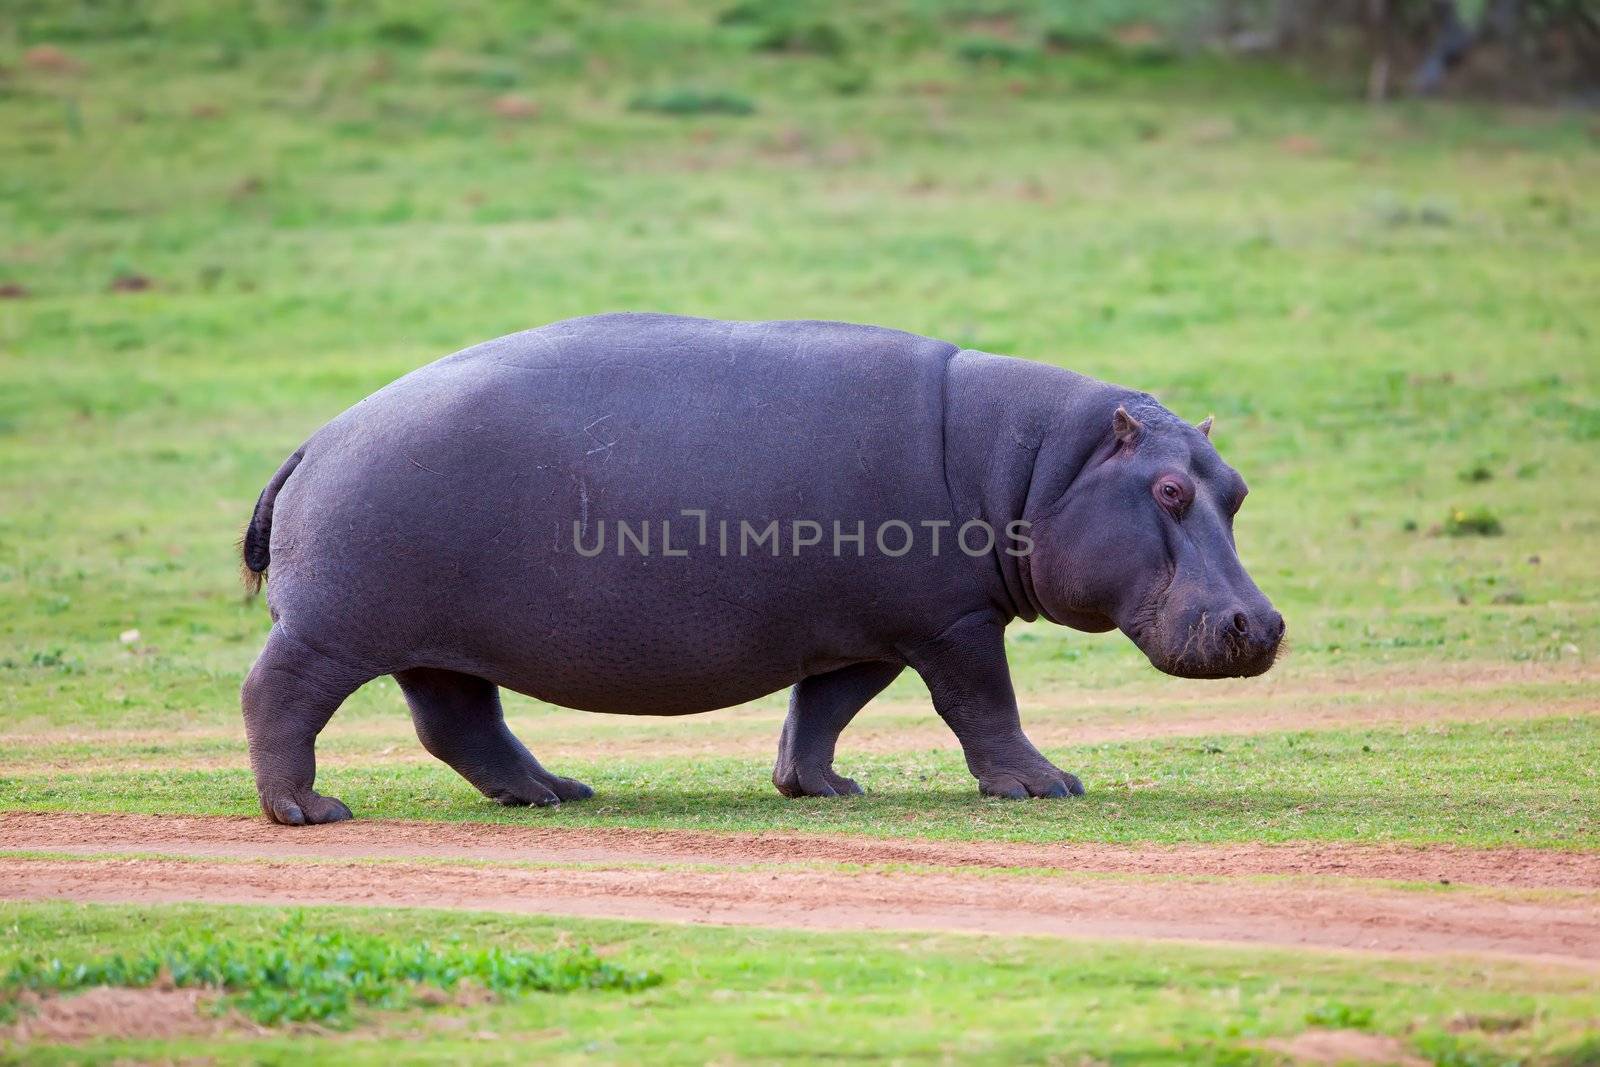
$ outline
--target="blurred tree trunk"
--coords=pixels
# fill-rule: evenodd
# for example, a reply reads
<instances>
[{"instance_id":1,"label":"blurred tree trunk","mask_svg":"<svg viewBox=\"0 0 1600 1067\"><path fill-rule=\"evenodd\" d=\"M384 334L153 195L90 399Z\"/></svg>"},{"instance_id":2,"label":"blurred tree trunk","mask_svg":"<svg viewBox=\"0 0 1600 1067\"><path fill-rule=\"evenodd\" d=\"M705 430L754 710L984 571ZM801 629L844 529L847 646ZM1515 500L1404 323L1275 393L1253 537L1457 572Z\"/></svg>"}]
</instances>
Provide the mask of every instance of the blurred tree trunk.
<instances>
[{"instance_id":1,"label":"blurred tree trunk","mask_svg":"<svg viewBox=\"0 0 1600 1067\"><path fill-rule=\"evenodd\" d=\"M1419 94L1432 94L1442 87L1446 74L1464 58L1474 42L1474 35L1462 19L1455 0L1432 0L1433 20L1438 25L1433 44L1411 77L1411 89Z\"/></svg>"},{"instance_id":2,"label":"blurred tree trunk","mask_svg":"<svg viewBox=\"0 0 1600 1067\"><path fill-rule=\"evenodd\" d=\"M1380 103L1388 98L1390 73L1393 60L1391 35L1393 30L1389 0L1369 0L1367 16L1369 48L1371 59L1367 81L1367 97L1369 102Z\"/></svg>"},{"instance_id":3,"label":"blurred tree trunk","mask_svg":"<svg viewBox=\"0 0 1600 1067\"><path fill-rule=\"evenodd\" d=\"M1521 97L1542 97L1561 86L1592 91L1600 87L1600 0L1211 0L1211 36L1239 53L1278 52L1341 64L1365 62L1367 97L1376 103L1402 91L1431 96L1446 89L1451 72L1473 57L1471 78L1457 80Z\"/></svg>"},{"instance_id":4,"label":"blurred tree trunk","mask_svg":"<svg viewBox=\"0 0 1600 1067\"><path fill-rule=\"evenodd\" d=\"M1291 51L1313 46L1320 35L1321 5L1314 0L1276 0L1274 22L1274 34L1281 48Z\"/></svg>"}]
</instances>

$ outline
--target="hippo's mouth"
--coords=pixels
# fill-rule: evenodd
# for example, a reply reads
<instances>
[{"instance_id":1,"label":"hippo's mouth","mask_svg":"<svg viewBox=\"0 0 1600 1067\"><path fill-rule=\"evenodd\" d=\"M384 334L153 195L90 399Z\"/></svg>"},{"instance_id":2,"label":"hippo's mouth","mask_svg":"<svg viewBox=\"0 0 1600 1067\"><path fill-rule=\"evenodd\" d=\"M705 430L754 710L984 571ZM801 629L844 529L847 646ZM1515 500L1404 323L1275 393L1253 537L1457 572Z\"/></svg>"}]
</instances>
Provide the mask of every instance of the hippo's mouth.
<instances>
[{"instance_id":1,"label":"hippo's mouth","mask_svg":"<svg viewBox=\"0 0 1600 1067\"><path fill-rule=\"evenodd\" d=\"M1164 673L1180 678L1206 680L1255 677L1265 673L1276 663L1279 654L1275 651L1267 654L1258 654L1248 659L1237 658L1208 662L1192 658L1182 658L1165 663L1152 659L1151 663Z\"/></svg>"},{"instance_id":2,"label":"hippo's mouth","mask_svg":"<svg viewBox=\"0 0 1600 1067\"><path fill-rule=\"evenodd\" d=\"M1281 636L1268 643L1246 640L1227 625L1220 625L1209 615L1203 613L1193 625L1175 630L1170 624L1174 617L1169 604L1171 582L1146 602L1121 629L1158 670L1170 675L1190 679L1217 679L1254 677L1269 671L1287 648Z\"/></svg>"},{"instance_id":3,"label":"hippo's mouth","mask_svg":"<svg viewBox=\"0 0 1600 1067\"><path fill-rule=\"evenodd\" d=\"M1129 632L1129 636L1157 669L1172 676L1190 679L1219 679L1255 677L1269 671L1288 647L1281 638L1268 644L1256 644L1240 640L1228 629L1210 625L1203 615L1201 621L1178 640L1173 640L1156 625Z\"/></svg>"}]
</instances>

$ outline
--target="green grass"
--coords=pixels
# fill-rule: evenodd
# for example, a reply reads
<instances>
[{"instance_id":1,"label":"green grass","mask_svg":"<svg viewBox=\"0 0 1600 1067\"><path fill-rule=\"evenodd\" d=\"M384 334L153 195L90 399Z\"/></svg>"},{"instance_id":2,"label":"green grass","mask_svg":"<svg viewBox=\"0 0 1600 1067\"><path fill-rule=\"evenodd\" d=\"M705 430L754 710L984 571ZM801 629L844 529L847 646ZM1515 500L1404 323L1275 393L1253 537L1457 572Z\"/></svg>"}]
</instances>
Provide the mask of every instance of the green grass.
<instances>
[{"instance_id":1,"label":"green grass","mask_svg":"<svg viewBox=\"0 0 1600 1067\"><path fill-rule=\"evenodd\" d=\"M779 829L976 840L1063 841L1242 841L1307 839L1600 848L1600 777L1591 755L1600 745L1600 718L1580 717L1488 724L1453 724L1409 730L1329 731L1111 744L1047 752L1088 782L1089 796L1069 801L1012 802L980 798L957 750L845 758L840 766L870 790L866 798L790 801L772 791L769 762L719 757L562 763L556 769L582 778L597 789L596 799L551 810L504 809L485 799L442 764L363 764L323 771L318 787L344 799L359 816L507 822L518 824L738 830ZM185 770L180 766L162 770L41 773L0 778L0 807L163 813L251 814L259 811L248 769Z\"/></svg>"},{"instance_id":2,"label":"green grass","mask_svg":"<svg viewBox=\"0 0 1600 1067\"><path fill-rule=\"evenodd\" d=\"M659 974L621 969L584 950L529 954L464 943L458 938L402 941L374 933L309 929L299 913L263 935L241 938L219 934L209 925L183 932L135 953L109 952L99 945L89 952L63 952L59 945L39 946L35 955L21 957L0 975L0 1016L15 1016L21 993L66 995L99 986L143 988L159 985L207 990L218 995L210 1008L220 1014L232 1010L264 1025L311 1022L337 1026L350 1024L354 1012L365 1009L402 1009L424 1003L424 996L454 995L467 985L503 999L531 992L561 993L582 990L638 991L659 983Z\"/></svg>"},{"instance_id":3,"label":"green grass","mask_svg":"<svg viewBox=\"0 0 1600 1067\"><path fill-rule=\"evenodd\" d=\"M654 93L644 93L634 97L629 106L632 110L673 115L746 115L756 110L754 104L745 97L725 92L709 92L687 88L680 88Z\"/></svg>"},{"instance_id":4,"label":"green grass","mask_svg":"<svg viewBox=\"0 0 1600 1067\"><path fill-rule=\"evenodd\" d=\"M437 1062L441 1060L683 1063L818 1060L1170 1063L1271 1063L1262 1042L1320 1026L1350 1027L1399 1037L1406 1047L1446 1063L1505 1062L1534 1055L1562 1056L1578 1049L1600 987L1592 974L1503 961L1385 959L1379 968L1363 957L1332 954L919 934L818 934L409 911L312 909L298 920L308 936L401 943L435 939L441 922L465 942L502 946L508 954L560 951L573 937L663 976L661 985L629 993L554 995L531 992L501 1004L361 1015L363 1026L332 1043L306 1033L239 1034L159 1045L106 1041L69 1053L34 1047L24 1052L29 1063L94 1062L159 1055L280 1062ZM282 910L185 906L159 908L0 904L0 968L46 945L52 954L148 953L205 927L219 942L268 940L285 919Z\"/></svg>"},{"instance_id":5,"label":"green grass","mask_svg":"<svg viewBox=\"0 0 1600 1067\"><path fill-rule=\"evenodd\" d=\"M1246 561L1289 618L1295 652L1274 674L1286 686L1429 673L1440 663L1582 666L1600 636L1599 479L1595 280L1600 166L1588 126L1560 113L1406 105L1374 110L1275 72L1197 62L1160 66L1044 50L1016 70L962 60L963 19L937 5L858 24L847 8L815 8L848 32L847 57L760 47L749 26L709 5L583 16L483 5L473 20L425 7L400 20L350 14L320 22L255 8L243 21L182 3L142 17L88 6L28 6L2 59L0 146L9 162L0 207L0 277L30 291L0 310L0 732L89 731L76 750L114 760L123 741L93 742L95 729L172 730L174 772L10 774L0 803L250 810L242 771L183 770L184 729L236 724L237 686L268 626L263 606L240 598L232 542L264 478L321 421L410 367L480 338L569 315L627 306L742 317L807 315L889 323L1150 387L1186 416L1217 412L1217 443L1255 486L1238 531ZM953 756L846 758L880 797L851 809L779 805L752 761L559 761L596 782L609 800L558 817L672 825L890 827L908 832L1248 837L1251 833L1501 841L1522 833L1569 846L1592 840L1591 783L1570 751L1585 725L1435 734L1333 737L1320 764L1273 740L1243 759L1197 755L1198 743L1117 746L1058 755L1101 788L1088 805L1004 814L975 800ZM1089 688L1145 717L1206 692L1272 702L1271 689L1159 679L1122 637L1019 626L1010 649L1025 706ZM438 768L342 768L325 783L367 813L501 818ZM751 116L664 116L630 111L629 101L686 87L755 102ZM361 692L333 725L397 712L392 684ZM60 44L79 68L35 70L21 53L39 41ZM536 117L505 118L493 105L509 91L540 105ZM846 61L871 69L870 85L830 89ZM1017 30L1031 49L1054 16L1043 8ZM1600 689L1583 674L1559 685L1578 702ZM144 293L109 290L126 273L154 280ZM1148 14L1101 4L1103 26ZM1498 537L1454 536L1460 514ZM1149 778L1163 788L1117 793L1116 783ZM236 734L208 750L243 760ZM921 699L908 676L888 696ZM630 726L594 719L598 737Z\"/></svg>"},{"instance_id":6,"label":"green grass","mask_svg":"<svg viewBox=\"0 0 1600 1067\"><path fill-rule=\"evenodd\" d=\"M1092 88L1074 82L1080 55L1049 56L1025 72L969 66L951 53L960 22L919 14L887 38L869 27L853 57L873 69L872 85L844 96L828 88L838 60L756 49L710 5L584 17L483 5L476 19L424 8L404 31L382 19L230 18L182 4L138 17L87 6L33 7L1 54L0 148L8 162L0 205L0 277L32 294L0 305L0 697L17 720L227 708L267 625L263 607L240 603L232 544L263 481L320 422L404 371L464 344L568 315L629 307L740 317L815 316L887 323L1149 387L1185 416L1217 413L1217 443L1255 487L1238 527L1244 558L1287 615L1296 649L1286 676L1382 662L1586 660L1600 635L1599 510L1595 281L1600 175L1593 135L1578 115L1411 105L1375 110L1268 71L1193 63L1158 69L1112 63ZM1120 635L1053 638L1076 655L1070 684L1122 684L1148 670ZM696 82L755 102L753 116L668 117L630 111L629 100ZM21 51L54 40L83 64L76 73L31 69ZM1500 537L1440 537L1452 515L1485 510L1502 526ZM511 90L541 105L536 120L500 118L493 102ZM133 272L154 280L147 292L110 292L112 278ZM1040 689L1039 661L1019 656L1019 688Z\"/></svg>"}]
</instances>

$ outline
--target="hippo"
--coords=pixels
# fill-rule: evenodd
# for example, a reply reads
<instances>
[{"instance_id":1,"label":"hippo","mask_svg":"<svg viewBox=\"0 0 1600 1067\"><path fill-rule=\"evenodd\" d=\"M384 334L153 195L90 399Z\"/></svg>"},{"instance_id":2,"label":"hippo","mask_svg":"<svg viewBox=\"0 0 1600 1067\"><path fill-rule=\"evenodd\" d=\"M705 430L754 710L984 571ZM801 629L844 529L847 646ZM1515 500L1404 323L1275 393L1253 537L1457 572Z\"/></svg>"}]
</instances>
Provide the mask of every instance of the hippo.
<instances>
[{"instance_id":1,"label":"hippo","mask_svg":"<svg viewBox=\"0 0 1600 1067\"><path fill-rule=\"evenodd\" d=\"M1081 780L1051 763L1023 734L1004 647L1009 622L1042 619L1089 633L1120 629L1160 671L1188 678L1244 677L1266 672L1279 652L1286 624L1239 562L1232 527L1247 486L1209 443L1210 419L1191 426L1145 394L1048 365L879 327L820 321L732 322L633 312L572 319L478 344L411 372L331 420L291 454L262 490L241 542L245 582L253 593L265 577L272 627L241 691L250 756L263 812L282 825L325 823L352 816L342 801L315 792L315 739L342 702L365 682L391 674L402 690L422 745L488 797L507 805L555 805L592 796L589 786L547 770L504 723L501 688L574 709L629 715L688 715L791 689L772 780L784 796L847 796L863 790L833 769L837 740L856 714L909 666L922 678L984 795L1014 798L1081 796Z\"/></svg>"}]
</instances>

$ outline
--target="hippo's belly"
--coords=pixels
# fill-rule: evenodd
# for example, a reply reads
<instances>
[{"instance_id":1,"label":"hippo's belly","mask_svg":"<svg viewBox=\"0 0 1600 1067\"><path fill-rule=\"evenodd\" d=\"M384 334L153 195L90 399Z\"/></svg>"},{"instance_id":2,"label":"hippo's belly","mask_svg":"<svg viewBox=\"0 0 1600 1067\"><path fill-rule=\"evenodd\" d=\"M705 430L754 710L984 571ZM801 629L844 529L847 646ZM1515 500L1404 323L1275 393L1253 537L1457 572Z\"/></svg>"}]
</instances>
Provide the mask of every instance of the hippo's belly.
<instances>
[{"instance_id":1,"label":"hippo's belly","mask_svg":"<svg viewBox=\"0 0 1600 1067\"><path fill-rule=\"evenodd\" d=\"M549 664L493 664L472 672L502 687L548 703L576 710L613 714L673 716L697 714L741 704L788 688L804 676L776 665L741 665L734 670L718 669L712 663L678 664L663 664L648 660L632 660L628 669L610 675L588 668L577 670L551 670Z\"/></svg>"},{"instance_id":2,"label":"hippo's belly","mask_svg":"<svg viewBox=\"0 0 1600 1067\"><path fill-rule=\"evenodd\" d=\"M417 665L459 670L560 706L630 714L685 714L741 703L850 662L892 655L898 639L947 607L957 615L974 582L972 562L958 555L929 558L924 545L901 557L833 548L831 525L952 517L943 471L942 381L950 345L886 331L813 324L732 324L626 315L557 325L468 350L417 371L350 409L307 442L304 458L279 494L272 525L269 597L282 623L311 643L386 673ZM808 520L824 526L822 543L798 551L789 532ZM780 547L743 541L777 523ZM619 523L636 535L624 546Z\"/></svg>"},{"instance_id":3,"label":"hippo's belly","mask_svg":"<svg viewBox=\"0 0 1600 1067\"><path fill-rule=\"evenodd\" d=\"M786 688L806 676L891 652L889 645L854 613L850 603L808 581L778 582L738 561L622 559L547 569L531 600L478 616L476 623L458 627L433 651L434 665L476 674L514 691L572 709L625 714L682 715L731 706Z\"/></svg>"}]
</instances>

